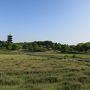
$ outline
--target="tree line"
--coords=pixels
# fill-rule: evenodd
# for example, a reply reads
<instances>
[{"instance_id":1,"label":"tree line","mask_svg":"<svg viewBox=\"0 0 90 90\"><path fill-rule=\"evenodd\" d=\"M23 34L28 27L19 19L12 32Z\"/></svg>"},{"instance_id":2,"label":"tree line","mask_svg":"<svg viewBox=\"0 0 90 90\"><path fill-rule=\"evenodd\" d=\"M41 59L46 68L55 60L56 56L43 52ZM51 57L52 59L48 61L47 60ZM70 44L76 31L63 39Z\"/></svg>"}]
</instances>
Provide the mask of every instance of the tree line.
<instances>
[{"instance_id":1,"label":"tree line","mask_svg":"<svg viewBox=\"0 0 90 90\"><path fill-rule=\"evenodd\" d=\"M0 41L0 50L23 50L33 52L43 52L53 50L54 51L58 51L62 53L90 53L90 42L84 43L80 43L76 45L71 45L58 43L54 43L51 41L38 41L30 42L18 43L14 43L10 42Z\"/></svg>"}]
</instances>

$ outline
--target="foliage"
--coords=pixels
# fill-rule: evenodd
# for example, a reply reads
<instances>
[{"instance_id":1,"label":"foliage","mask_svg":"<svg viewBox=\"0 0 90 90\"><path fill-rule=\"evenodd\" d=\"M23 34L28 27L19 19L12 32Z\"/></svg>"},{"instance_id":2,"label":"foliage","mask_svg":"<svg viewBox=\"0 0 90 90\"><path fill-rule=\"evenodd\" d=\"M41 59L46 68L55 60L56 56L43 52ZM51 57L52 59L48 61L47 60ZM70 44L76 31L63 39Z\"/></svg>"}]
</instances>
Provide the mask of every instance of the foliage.
<instances>
[{"instance_id":1,"label":"foliage","mask_svg":"<svg viewBox=\"0 0 90 90\"><path fill-rule=\"evenodd\" d=\"M90 53L90 42L84 43L80 43L76 45L70 45L66 44L54 43L51 41L39 41L31 42L17 43L8 42L0 41L0 49L13 50L26 50L32 52L43 52L52 50L55 51L60 51L62 53L77 53L75 54L80 53Z\"/></svg>"}]
</instances>

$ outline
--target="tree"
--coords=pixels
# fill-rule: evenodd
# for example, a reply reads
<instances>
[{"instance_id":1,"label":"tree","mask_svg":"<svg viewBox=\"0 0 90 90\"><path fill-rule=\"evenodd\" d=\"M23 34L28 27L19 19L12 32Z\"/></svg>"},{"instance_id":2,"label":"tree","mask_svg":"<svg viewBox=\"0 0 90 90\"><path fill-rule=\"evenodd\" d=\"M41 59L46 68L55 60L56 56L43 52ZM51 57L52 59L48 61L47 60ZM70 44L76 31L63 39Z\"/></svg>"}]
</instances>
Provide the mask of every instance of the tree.
<instances>
[{"instance_id":1,"label":"tree","mask_svg":"<svg viewBox=\"0 0 90 90\"><path fill-rule=\"evenodd\" d=\"M60 51L61 49L61 44L59 43L54 43L53 45L53 49L56 50Z\"/></svg>"},{"instance_id":2,"label":"tree","mask_svg":"<svg viewBox=\"0 0 90 90\"><path fill-rule=\"evenodd\" d=\"M11 50L12 50L12 46L13 44L9 42L8 42L6 46L6 49Z\"/></svg>"},{"instance_id":3,"label":"tree","mask_svg":"<svg viewBox=\"0 0 90 90\"><path fill-rule=\"evenodd\" d=\"M22 49L28 49L28 43L24 43L22 47Z\"/></svg>"},{"instance_id":4,"label":"tree","mask_svg":"<svg viewBox=\"0 0 90 90\"><path fill-rule=\"evenodd\" d=\"M21 48L20 45L14 44L12 46L12 50L19 50Z\"/></svg>"},{"instance_id":5,"label":"tree","mask_svg":"<svg viewBox=\"0 0 90 90\"><path fill-rule=\"evenodd\" d=\"M61 52L64 53L68 53L70 49L69 45L65 44L63 45L61 45Z\"/></svg>"},{"instance_id":6,"label":"tree","mask_svg":"<svg viewBox=\"0 0 90 90\"><path fill-rule=\"evenodd\" d=\"M28 50L32 52L33 51L34 51L33 45L30 43L28 46Z\"/></svg>"}]
</instances>

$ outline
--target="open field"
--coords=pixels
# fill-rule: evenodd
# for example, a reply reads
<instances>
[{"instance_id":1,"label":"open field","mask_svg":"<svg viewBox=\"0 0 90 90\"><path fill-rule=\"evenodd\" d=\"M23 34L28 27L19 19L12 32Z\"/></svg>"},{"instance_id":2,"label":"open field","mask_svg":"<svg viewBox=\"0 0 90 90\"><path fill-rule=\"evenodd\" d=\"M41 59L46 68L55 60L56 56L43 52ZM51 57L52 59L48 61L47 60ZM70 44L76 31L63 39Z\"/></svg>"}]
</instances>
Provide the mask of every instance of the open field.
<instances>
[{"instance_id":1,"label":"open field","mask_svg":"<svg viewBox=\"0 0 90 90\"><path fill-rule=\"evenodd\" d=\"M90 62L85 61L87 58L88 60L90 59L90 55L83 55L77 54L79 55L65 54L54 54L34 53L30 53L28 54L1 54L0 57L0 90L90 90ZM77 60L79 59L83 61L81 61Z\"/></svg>"}]
</instances>

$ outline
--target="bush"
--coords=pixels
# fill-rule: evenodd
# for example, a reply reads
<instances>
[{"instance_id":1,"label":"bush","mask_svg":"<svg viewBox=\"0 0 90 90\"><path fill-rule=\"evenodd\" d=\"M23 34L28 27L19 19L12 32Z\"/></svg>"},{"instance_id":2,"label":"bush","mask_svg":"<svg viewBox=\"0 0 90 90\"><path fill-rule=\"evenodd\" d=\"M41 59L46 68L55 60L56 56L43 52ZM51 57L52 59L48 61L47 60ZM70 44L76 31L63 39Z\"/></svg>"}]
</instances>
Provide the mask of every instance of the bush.
<instances>
[{"instance_id":1,"label":"bush","mask_svg":"<svg viewBox=\"0 0 90 90\"><path fill-rule=\"evenodd\" d=\"M64 59L66 59L70 56L66 55L65 54Z\"/></svg>"},{"instance_id":2,"label":"bush","mask_svg":"<svg viewBox=\"0 0 90 90\"><path fill-rule=\"evenodd\" d=\"M77 56L76 55L72 55L72 58L77 58Z\"/></svg>"}]
</instances>

